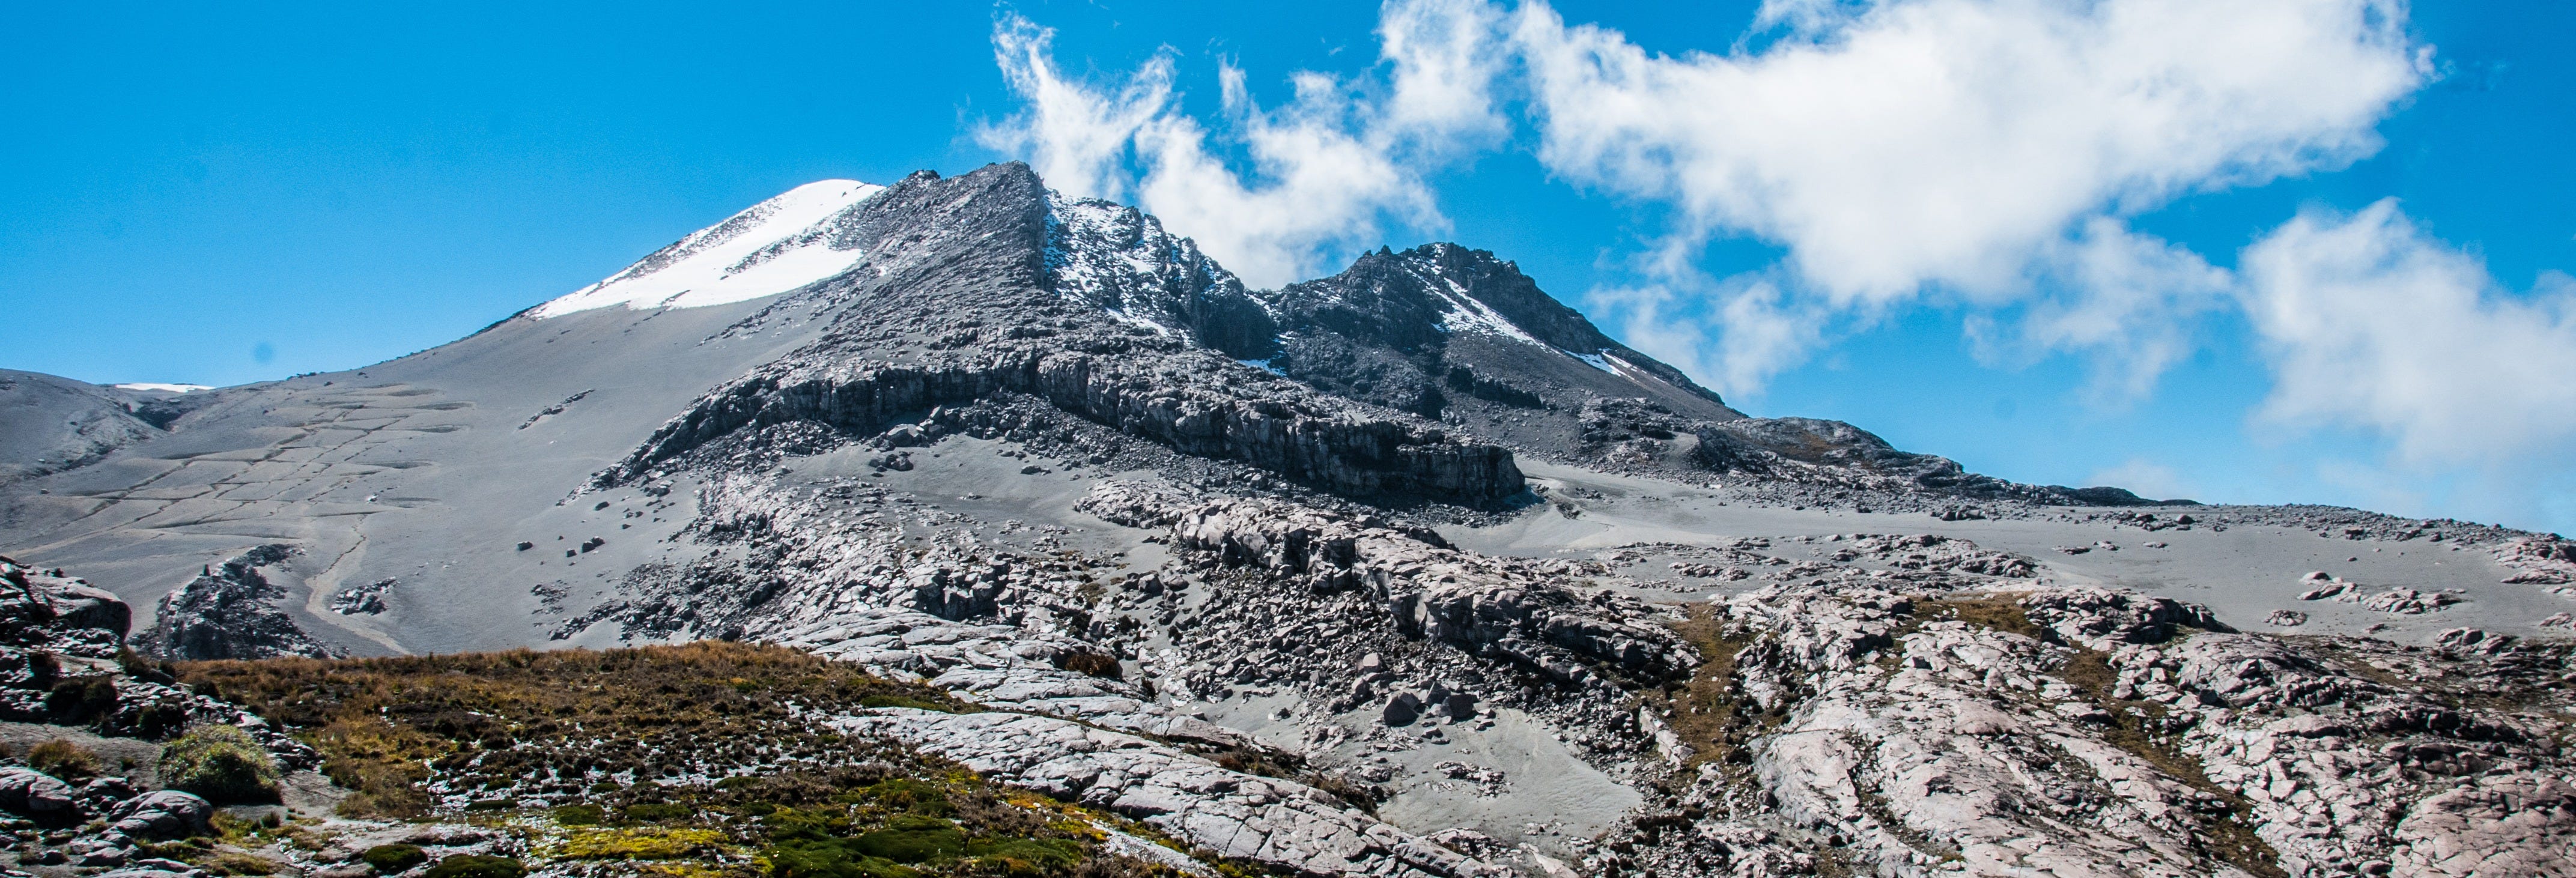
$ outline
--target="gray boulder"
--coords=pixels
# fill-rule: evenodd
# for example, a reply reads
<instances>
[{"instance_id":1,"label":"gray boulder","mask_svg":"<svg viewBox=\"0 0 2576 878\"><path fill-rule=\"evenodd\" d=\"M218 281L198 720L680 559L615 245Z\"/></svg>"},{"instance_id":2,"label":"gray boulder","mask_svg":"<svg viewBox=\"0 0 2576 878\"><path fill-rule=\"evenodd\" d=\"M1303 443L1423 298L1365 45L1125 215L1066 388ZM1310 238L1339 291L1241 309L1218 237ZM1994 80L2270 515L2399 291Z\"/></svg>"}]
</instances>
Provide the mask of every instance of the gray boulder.
<instances>
[{"instance_id":1,"label":"gray boulder","mask_svg":"<svg viewBox=\"0 0 2576 878\"><path fill-rule=\"evenodd\" d=\"M144 794L119 803L109 813L113 829L133 836L167 838L182 837L207 831L213 807L206 799L183 791L163 790Z\"/></svg>"},{"instance_id":2,"label":"gray boulder","mask_svg":"<svg viewBox=\"0 0 2576 878\"><path fill-rule=\"evenodd\" d=\"M74 789L67 783L50 775L24 768L0 768L0 808L22 814L59 814L75 806Z\"/></svg>"}]
</instances>

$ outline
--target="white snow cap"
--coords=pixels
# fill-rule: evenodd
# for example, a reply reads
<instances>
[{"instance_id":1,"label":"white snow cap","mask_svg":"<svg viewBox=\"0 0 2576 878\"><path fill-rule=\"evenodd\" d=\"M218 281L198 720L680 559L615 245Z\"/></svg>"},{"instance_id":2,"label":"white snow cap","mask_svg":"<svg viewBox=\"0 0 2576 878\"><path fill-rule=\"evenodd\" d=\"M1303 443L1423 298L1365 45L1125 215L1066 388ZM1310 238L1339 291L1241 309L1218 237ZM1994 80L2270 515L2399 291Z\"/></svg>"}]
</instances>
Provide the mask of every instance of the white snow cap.
<instances>
[{"instance_id":1,"label":"white snow cap","mask_svg":"<svg viewBox=\"0 0 2576 878\"><path fill-rule=\"evenodd\" d=\"M211 389L211 386L187 384L140 382L115 384L111 386L120 389L142 391L155 391L179 393L186 393Z\"/></svg>"},{"instance_id":2,"label":"white snow cap","mask_svg":"<svg viewBox=\"0 0 2576 878\"><path fill-rule=\"evenodd\" d=\"M762 202L715 225L692 234L600 282L538 306L530 315L541 319L621 304L631 309L703 307L744 301L783 293L849 270L865 257L862 249L836 250L829 243L832 222L847 209L884 190L882 186L837 179L806 184Z\"/></svg>"}]
</instances>

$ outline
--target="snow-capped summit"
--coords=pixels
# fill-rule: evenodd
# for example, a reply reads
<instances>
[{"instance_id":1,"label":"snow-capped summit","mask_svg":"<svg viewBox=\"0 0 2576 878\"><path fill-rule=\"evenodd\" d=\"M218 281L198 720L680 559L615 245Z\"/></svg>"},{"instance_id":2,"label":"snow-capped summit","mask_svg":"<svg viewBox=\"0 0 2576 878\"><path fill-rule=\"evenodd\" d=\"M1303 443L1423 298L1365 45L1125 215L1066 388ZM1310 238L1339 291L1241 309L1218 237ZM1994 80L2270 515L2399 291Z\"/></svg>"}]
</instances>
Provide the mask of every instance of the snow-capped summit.
<instances>
[{"instance_id":1,"label":"snow-capped summit","mask_svg":"<svg viewBox=\"0 0 2576 878\"><path fill-rule=\"evenodd\" d=\"M769 199L664 248L600 282L536 307L530 316L546 318L620 304L632 309L701 307L744 301L787 292L840 274L859 264L866 253L835 238L838 222L845 212L886 188L856 181L835 179L806 184Z\"/></svg>"}]
</instances>

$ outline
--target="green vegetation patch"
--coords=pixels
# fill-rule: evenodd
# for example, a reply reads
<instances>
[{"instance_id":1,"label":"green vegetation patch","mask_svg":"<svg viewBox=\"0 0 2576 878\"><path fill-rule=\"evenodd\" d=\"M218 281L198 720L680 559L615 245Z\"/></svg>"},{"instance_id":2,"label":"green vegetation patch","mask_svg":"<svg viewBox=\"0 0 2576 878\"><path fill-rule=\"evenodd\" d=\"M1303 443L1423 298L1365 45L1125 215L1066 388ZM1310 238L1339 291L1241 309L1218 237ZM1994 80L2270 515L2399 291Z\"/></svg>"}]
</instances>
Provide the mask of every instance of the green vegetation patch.
<instances>
[{"instance_id":1,"label":"green vegetation patch","mask_svg":"<svg viewBox=\"0 0 2576 878\"><path fill-rule=\"evenodd\" d=\"M346 660L284 659L190 663L177 668L187 685L246 705L315 745L332 780L357 792L341 808L354 817L460 817L525 838L530 861L456 856L429 865L427 878L520 878L529 866L581 874L634 873L684 878L932 878L936 876L1045 875L1114 878L1172 875L1171 870L1102 853L1091 820L1115 820L1034 795L994 787L963 767L881 739L845 738L812 718L882 705L962 712L976 709L932 687L888 681L793 649L737 643L705 642L607 651L516 652Z\"/></svg>"},{"instance_id":2,"label":"green vegetation patch","mask_svg":"<svg viewBox=\"0 0 2576 878\"><path fill-rule=\"evenodd\" d=\"M518 860L506 857L473 855L457 855L443 858L426 872L424 878L524 878L527 868Z\"/></svg>"},{"instance_id":3,"label":"green vegetation patch","mask_svg":"<svg viewBox=\"0 0 2576 878\"><path fill-rule=\"evenodd\" d=\"M396 843L380 845L369 848L362 854L361 859L380 873L389 875L409 870L427 861L427 854L417 845Z\"/></svg>"},{"instance_id":4,"label":"green vegetation patch","mask_svg":"<svg viewBox=\"0 0 2576 878\"><path fill-rule=\"evenodd\" d=\"M211 724L196 727L164 747L158 763L159 776L166 787L191 792L219 804L277 801L280 773L272 758L246 731L229 725Z\"/></svg>"}]
</instances>

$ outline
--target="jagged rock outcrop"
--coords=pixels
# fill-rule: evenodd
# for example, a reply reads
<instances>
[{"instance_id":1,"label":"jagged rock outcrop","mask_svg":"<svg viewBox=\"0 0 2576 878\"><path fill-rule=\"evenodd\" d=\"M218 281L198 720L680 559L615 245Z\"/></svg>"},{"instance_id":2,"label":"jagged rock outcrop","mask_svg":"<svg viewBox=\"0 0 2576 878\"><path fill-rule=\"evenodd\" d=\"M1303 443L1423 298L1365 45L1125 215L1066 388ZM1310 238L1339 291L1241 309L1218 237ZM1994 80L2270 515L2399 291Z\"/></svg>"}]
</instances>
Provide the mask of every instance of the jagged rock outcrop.
<instances>
[{"instance_id":1,"label":"jagged rock outcrop","mask_svg":"<svg viewBox=\"0 0 2576 878\"><path fill-rule=\"evenodd\" d=\"M1656 615L1639 602L1604 591L1580 593L1556 584L1533 563L1458 553L1430 532L1404 532L1365 518L1341 517L1276 502L1237 501L1209 504L1180 514L1172 526L1176 546L1211 552L1229 564L1265 567L1275 576L1296 578L1318 593L1361 587L1386 603L1399 631L1520 665L1562 681L1582 681L1600 668L1623 677L1654 681L1685 672L1697 657L1666 628L1642 621Z\"/></svg>"},{"instance_id":2,"label":"jagged rock outcrop","mask_svg":"<svg viewBox=\"0 0 2576 878\"><path fill-rule=\"evenodd\" d=\"M2504 582L2549 586L2576 584L2576 542L2554 535L2518 537L2501 542L2493 551L2498 562L2514 571Z\"/></svg>"},{"instance_id":3,"label":"jagged rock outcrop","mask_svg":"<svg viewBox=\"0 0 2576 878\"><path fill-rule=\"evenodd\" d=\"M295 550L287 544L271 544L256 547L211 568L166 595L160 602L152 627L135 638L138 651L167 660L247 659L280 656L333 657L343 654L339 649L315 640L273 603L287 594L262 574L260 569L285 562Z\"/></svg>"},{"instance_id":4,"label":"jagged rock outcrop","mask_svg":"<svg viewBox=\"0 0 2576 878\"><path fill-rule=\"evenodd\" d=\"M32 568L0 556L0 719L88 726L105 735L162 739L201 723L240 725L289 768L311 767L318 759L310 748L235 706L179 686L167 673L121 656L131 608L106 592L87 586L84 580Z\"/></svg>"},{"instance_id":5,"label":"jagged rock outcrop","mask_svg":"<svg viewBox=\"0 0 2576 878\"><path fill-rule=\"evenodd\" d=\"M739 429L808 420L864 436L882 431L904 414L969 403L1003 391L1025 393L1126 434L1147 437L1185 454L1239 461L1343 494L1418 496L1469 503L1490 502L1522 491L1522 478L1508 451L1395 418L1375 416L1208 356L1175 355L1150 369L1127 369L1104 357L1022 350L1000 353L984 364L921 368L868 363L768 370L710 394L657 432L625 462L601 476L603 485L632 480L655 465Z\"/></svg>"},{"instance_id":6,"label":"jagged rock outcrop","mask_svg":"<svg viewBox=\"0 0 2576 878\"><path fill-rule=\"evenodd\" d=\"M2160 643L2187 629L2233 634L2234 629L2219 621L2208 607L2169 599L2101 588L2073 587L2036 592L2021 600L2018 606L2030 622L2047 629L2056 641L2096 650L2112 650L2124 644Z\"/></svg>"},{"instance_id":7,"label":"jagged rock outcrop","mask_svg":"<svg viewBox=\"0 0 2576 878\"><path fill-rule=\"evenodd\" d=\"M50 663L59 656L111 660L122 646L131 622L131 609L112 594L89 586L84 580L38 570L0 556L0 685L40 688L51 683L60 668Z\"/></svg>"}]
</instances>

